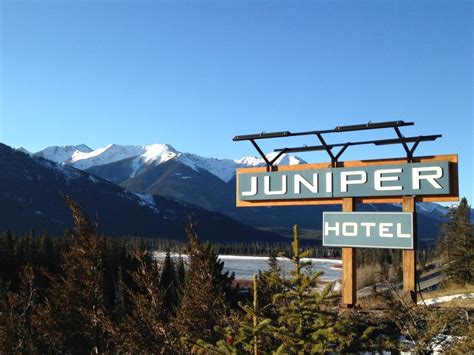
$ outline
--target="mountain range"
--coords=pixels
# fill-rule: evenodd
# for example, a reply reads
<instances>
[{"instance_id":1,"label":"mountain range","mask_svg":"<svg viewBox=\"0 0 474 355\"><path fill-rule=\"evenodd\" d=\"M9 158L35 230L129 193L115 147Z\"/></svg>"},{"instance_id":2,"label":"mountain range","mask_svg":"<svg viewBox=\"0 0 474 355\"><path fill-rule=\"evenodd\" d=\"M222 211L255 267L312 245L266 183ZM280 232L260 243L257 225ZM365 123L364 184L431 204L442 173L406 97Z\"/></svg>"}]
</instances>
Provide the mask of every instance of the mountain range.
<instances>
[{"instance_id":1,"label":"mountain range","mask_svg":"<svg viewBox=\"0 0 474 355\"><path fill-rule=\"evenodd\" d=\"M293 224L299 224L302 228L320 231L323 211L339 211L341 206L303 206L240 208L235 208L235 172L237 168L245 167L264 166L263 158L245 157L237 160L208 158L190 153L183 153L166 144L154 144L146 146L124 145L113 144L93 150L85 144L75 146L51 147L30 155L37 158L43 158L56 163L60 166L76 168L96 178L101 178L139 195L167 198L171 201L178 201L210 211L223 214L230 218L248 226L274 230L281 229L290 230ZM417 207L418 211L418 226L419 238L423 240L432 240L439 235L439 226L443 221L446 210L443 206L433 203L418 203ZM390 204L357 205L359 211L400 211L400 206ZM277 160L276 165L290 165L307 163L302 159L296 156L284 154ZM267 156L272 159L273 152Z\"/></svg>"},{"instance_id":2,"label":"mountain range","mask_svg":"<svg viewBox=\"0 0 474 355\"><path fill-rule=\"evenodd\" d=\"M210 211L181 201L177 201L158 195L154 196L134 193L104 179L70 166L13 149L0 143L0 231L9 230L16 233L22 233L32 229L41 232L45 230L57 235L63 233L64 229L72 227L72 217L62 196L66 195L80 203L91 217L98 220L100 232L115 236L158 237L185 240L184 228L189 215L197 224L198 230L206 240L234 242L261 240L270 241L283 241L282 237L274 233L257 230L234 220L220 213ZM58 154L65 154L68 149L58 150Z\"/></svg>"}]
</instances>

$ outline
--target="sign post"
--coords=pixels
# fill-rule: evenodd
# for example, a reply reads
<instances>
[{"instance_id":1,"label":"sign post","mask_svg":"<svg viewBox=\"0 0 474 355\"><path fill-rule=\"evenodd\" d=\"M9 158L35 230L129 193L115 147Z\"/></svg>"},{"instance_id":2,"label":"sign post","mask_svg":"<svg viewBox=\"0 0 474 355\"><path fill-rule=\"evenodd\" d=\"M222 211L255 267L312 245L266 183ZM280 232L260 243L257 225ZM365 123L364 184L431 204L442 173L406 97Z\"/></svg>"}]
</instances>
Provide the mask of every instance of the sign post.
<instances>
[{"instance_id":1,"label":"sign post","mask_svg":"<svg viewBox=\"0 0 474 355\"><path fill-rule=\"evenodd\" d=\"M343 291L342 298L342 302L349 308L354 307L357 302L357 249L350 247L342 247L342 287ZM355 204L353 198L344 198L342 208L343 212L351 212L355 211Z\"/></svg>"},{"instance_id":2,"label":"sign post","mask_svg":"<svg viewBox=\"0 0 474 355\"><path fill-rule=\"evenodd\" d=\"M342 274L342 302L348 307L353 307L357 302L356 270L357 248L394 248L403 249L403 289L410 294L412 300L416 303L416 249L417 245L416 224L416 202L441 202L458 201L458 155L414 157L414 152L420 142L437 140L441 135L405 137L400 133L399 127L413 125L413 122L392 121L339 127L329 130L292 133L288 131L247 135L234 137L234 141L249 140L265 161L266 167L237 169L236 182L236 207L317 205L331 205L340 204L344 213L339 216L324 216L336 223L329 226L323 233L323 245L341 247L343 267ZM381 145L400 144L406 152L406 158L385 160L339 161L343 152L351 145ZM255 140L309 135L317 137L322 145L275 149L278 154L271 160L267 159ZM390 128L395 130L397 138L377 140L327 144L322 134L379 129ZM311 151L326 151L331 159L329 163L286 166L275 166L277 159L285 153L306 152ZM395 213L390 217L375 213L354 212L356 203L364 204L391 203L401 204L403 213ZM332 236L329 230L338 232ZM407 143L413 143L410 149Z\"/></svg>"},{"instance_id":3,"label":"sign post","mask_svg":"<svg viewBox=\"0 0 474 355\"><path fill-rule=\"evenodd\" d=\"M417 280L416 273L416 254L417 238L416 209L415 196L404 196L402 200L402 208L403 212L408 212L413 214L413 241L414 249L406 249L402 251L403 286L403 290L408 293L409 293L412 300L415 304L417 302L416 281Z\"/></svg>"}]
</instances>

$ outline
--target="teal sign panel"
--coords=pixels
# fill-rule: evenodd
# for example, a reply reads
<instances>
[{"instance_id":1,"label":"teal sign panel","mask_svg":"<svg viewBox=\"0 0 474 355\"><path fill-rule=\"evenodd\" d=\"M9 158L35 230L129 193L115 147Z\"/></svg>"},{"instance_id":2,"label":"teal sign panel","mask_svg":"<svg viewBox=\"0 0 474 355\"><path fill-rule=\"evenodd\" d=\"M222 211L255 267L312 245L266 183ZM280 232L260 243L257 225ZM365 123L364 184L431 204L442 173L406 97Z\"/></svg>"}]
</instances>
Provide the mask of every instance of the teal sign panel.
<instances>
[{"instance_id":1,"label":"teal sign panel","mask_svg":"<svg viewBox=\"0 0 474 355\"><path fill-rule=\"evenodd\" d=\"M326 198L391 196L416 195L446 195L450 193L449 162L442 161L429 163L419 163L342 168L313 169L254 173L239 173L237 191L240 200L245 201L289 200Z\"/></svg>"},{"instance_id":2,"label":"teal sign panel","mask_svg":"<svg viewBox=\"0 0 474 355\"><path fill-rule=\"evenodd\" d=\"M413 226L413 213L395 212L323 212L323 246L336 247L371 248L404 249L414 249Z\"/></svg>"}]
</instances>

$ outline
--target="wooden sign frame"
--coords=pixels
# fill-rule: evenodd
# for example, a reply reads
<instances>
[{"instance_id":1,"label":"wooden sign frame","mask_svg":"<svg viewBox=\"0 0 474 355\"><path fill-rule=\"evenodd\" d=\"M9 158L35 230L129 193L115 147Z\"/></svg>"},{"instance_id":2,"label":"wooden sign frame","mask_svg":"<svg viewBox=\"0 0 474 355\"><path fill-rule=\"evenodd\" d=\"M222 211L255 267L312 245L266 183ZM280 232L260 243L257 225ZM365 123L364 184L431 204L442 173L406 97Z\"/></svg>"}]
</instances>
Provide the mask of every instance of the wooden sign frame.
<instances>
[{"instance_id":1,"label":"wooden sign frame","mask_svg":"<svg viewBox=\"0 0 474 355\"><path fill-rule=\"evenodd\" d=\"M413 228L414 248L409 250L402 250L403 262L403 289L410 294L412 300L416 303L417 298L416 291L416 247L417 243L416 222L416 202L454 202L459 200L458 167L458 155L453 154L449 155L443 155L416 157L409 162L404 158L338 162L336 166L330 163L308 164L272 167L272 171L285 171L315 169L322 169L342 167L363 167L379 165L394 165L416 163L449 162L450 186L449 195L392 196L386 197L355 197L333 198L317 198L289 200L244 201L239 199L239 192L236 188L236 207L286 206L291 206L341 204L343 212L353 212L357 203L401 203L403 212L413 213ZM352 307L357 303L356 268L357 248L342 247L343 274L342 281L343 285L342 294L342 301L345 306ZM236 180L239 187L239 176L243 174L269 172L266 167L258 167L254 168L245 168L237 169Z\"/></svg>"}]
</instances>

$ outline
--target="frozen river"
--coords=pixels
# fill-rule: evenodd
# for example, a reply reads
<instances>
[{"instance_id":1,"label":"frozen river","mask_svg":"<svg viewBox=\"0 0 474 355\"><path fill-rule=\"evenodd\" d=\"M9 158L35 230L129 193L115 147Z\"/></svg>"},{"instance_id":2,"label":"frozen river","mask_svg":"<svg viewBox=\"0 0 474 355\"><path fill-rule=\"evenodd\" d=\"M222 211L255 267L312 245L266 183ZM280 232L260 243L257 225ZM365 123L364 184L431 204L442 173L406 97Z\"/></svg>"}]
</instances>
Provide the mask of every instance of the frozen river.
<instances>
[{"instance_id":1,"label":"frozen river","mask_svg":"<svg viewBox=\"0 0 474 355\"><path fill-rule=\"evenodd\" d=\"M224 263L224 269L235 273L236 279L251 279L254 274L258 273L259 270L264 271L268 269L267 261L268 257L252 256L219 255L219 257ZM316 259L312 258L306 260L311 260L313 269L324 271L324 275L320 279L330 281L340 279L341 275L341 269L336 267L341 265L341 260L333 259ZM278 260L281 267L284 273L289 274L289 271L293 269L293 265L289 259L279 257ZM165 254L158 251L155 255L158 260L164 259ZM187 258L184 254L183 257L186 261ZM173 255L173 257L178 257L178 255Z\"/></svg>"}]
</instances>

